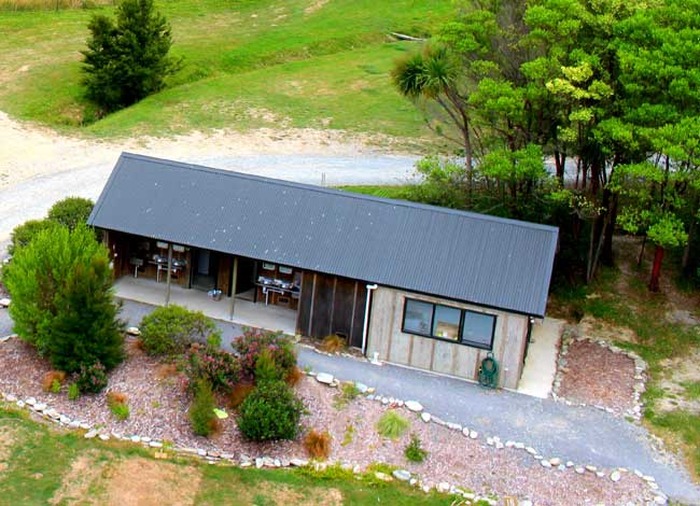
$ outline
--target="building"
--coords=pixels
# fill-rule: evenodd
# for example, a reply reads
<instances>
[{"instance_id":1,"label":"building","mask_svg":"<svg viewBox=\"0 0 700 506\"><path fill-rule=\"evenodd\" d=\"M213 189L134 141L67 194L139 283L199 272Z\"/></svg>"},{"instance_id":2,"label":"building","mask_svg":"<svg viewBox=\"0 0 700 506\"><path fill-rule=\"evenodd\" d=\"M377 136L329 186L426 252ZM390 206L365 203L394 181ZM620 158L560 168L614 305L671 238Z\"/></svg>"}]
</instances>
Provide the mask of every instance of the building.
<instances>
[{"instance_id":1,"label":"building","mask_svg":"<svg viewBox=\"0 0 700 506\"><path fill-rule=\"evenodd\" d=\"M235 318L238 303L254 304L262 310L282 307L292 317L296 333L319 338L334 334L346 336L351 345L362 349L369 357L473 380L477 378L481 362L490 352L500 365L500 387L517 388L533 319L544 316L558 233L557 228L395 200L382 199L334 190L125 153L120 157L88 221L103 230L114 261L115 276L159 286L167 303L171 289L200 290L230 308L230 317Z\"/></svg>"}]
</instances>

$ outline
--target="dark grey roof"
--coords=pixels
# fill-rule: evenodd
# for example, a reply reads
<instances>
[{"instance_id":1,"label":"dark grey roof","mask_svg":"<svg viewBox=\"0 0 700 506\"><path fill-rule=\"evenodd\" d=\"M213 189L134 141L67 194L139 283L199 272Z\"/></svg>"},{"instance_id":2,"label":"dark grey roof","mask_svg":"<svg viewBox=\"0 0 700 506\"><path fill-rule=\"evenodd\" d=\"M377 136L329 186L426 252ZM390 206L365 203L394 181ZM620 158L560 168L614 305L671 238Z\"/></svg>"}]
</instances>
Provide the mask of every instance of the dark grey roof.
<instances>
[{"instance_id":1,"label":"dark grey roof","mask_svg":"<svg viewBox=\"0 0 700 506\"><path fill-rule=\"evenodd\" d=\"M89 223L99 227L341 276L538 316L544 315L558 232L552 227L401 201L383 199L312 186L124 153L115 167L89 219Z\"/></svg>"}]
</instances>

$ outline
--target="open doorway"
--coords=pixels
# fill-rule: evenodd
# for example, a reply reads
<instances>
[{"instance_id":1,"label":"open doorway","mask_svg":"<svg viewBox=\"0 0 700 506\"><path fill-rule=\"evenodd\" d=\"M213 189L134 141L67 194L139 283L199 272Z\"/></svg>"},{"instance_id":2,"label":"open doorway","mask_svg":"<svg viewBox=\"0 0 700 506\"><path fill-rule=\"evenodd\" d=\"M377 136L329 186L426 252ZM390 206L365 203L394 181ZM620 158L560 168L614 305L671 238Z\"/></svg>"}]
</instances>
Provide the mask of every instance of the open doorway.
<instances>
[{"instance_id":1,"label":"open doorway","mask_svg":"<svg viewBox=\"0 0 700 506\"><path fill-rule=\"evenodd\" d=\"M194 249L192 255L192 272L191 287L204 291L208 291L216 288L218 260L217 253L209 250L201 249Z\"/></svg>"}]
</instances>

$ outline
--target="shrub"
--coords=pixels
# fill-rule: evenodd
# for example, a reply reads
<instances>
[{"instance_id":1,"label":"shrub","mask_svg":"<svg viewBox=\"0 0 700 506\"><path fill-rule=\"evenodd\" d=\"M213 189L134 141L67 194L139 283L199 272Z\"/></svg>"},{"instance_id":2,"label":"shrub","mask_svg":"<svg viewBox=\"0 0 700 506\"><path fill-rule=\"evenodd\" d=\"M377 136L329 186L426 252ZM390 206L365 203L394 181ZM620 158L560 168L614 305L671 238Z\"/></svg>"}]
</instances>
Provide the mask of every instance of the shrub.
<instances>
[{"instance_id":1,"label":"shrub","mask_svg":"<svg viewBox=\"0 0 700 506\"><path fill-rule=\"evenodd\" d=\"M98 361L88 365L82 365L78 373L75 383L81 393L98 393L106 387L108 383L105 367Z\"/></svg>"},{"instance_id":2,"label":"shrub","mask_svg":"<svg viewBox=\"0 0 700 506\"><path fill-rule=\"evenodd\" d=\"M257 384L267 381L282 381L284 378L284 371L277 366L270 350L267 348L261 351L256 360L255 365L255 380Z\"/></svg>"},{"instance_id":3,"label":"shrub","mask_svg":"<svg viewBox=\"0 0 700 506\"><path fill-rule=\"evenodd\" d=\"M74 401L78 399L80 396L80 390L77 384L78 383L71 383L68 388L68 393L67 393L69 401Z\"/></svg>"},{"instance_id":4,"label":"shrub","mask_svg":"<svg viewBox=\"0 0 700 506\"><path fill-rule=\"evenodd\" d=\"M415 433L411 435L411 440L405 448L404 454L408 461L419 463L424 461L428 453L427 451L422 448L420 439Z\"/></svg>"},{"instance_id":5,"label":"shrub","mask_svg":"<svg viewBox=\"0 0 700 506\"><path fill-rule=\"evenodd\" d=\"M116 392L112 391L107 393L107 403L109 408L111 412L118 420L123 421L129 417L130 413L129 407L126 403L127 399L126 395L120 392Z\"/></svg>"},{"instance_id":6,"label":"shrub","mask_svg":"<svg viewBox=\"0 0 700 506\"><path fill-rule=\"evenodd\" d=\"M320 346L321 350L330 353L336 353L343 350L347 348L347 339L341 336L336 334L337 335L330 335L324 338Z\"/></svg>"},{"instance_id":7,"label":"shrub","mask_svg":"<svg viewBox=\"0 0 700 506\"><path fill-rule=\"evenodd\" d=\"M249 440L258 441L295 438L299 429L299 420L304 406L285 382L277 381L260 383L240 406L238 421L238 426L243 435Z\"/></svg>"},{"instance_id":8,"label":"shrub","mask_svg":"<svg viewBox=\"0 0 700 506\"><path fill-rule=\"evenodd\" d=\"M48 216L48 220L58 223L72 230L80 224L85 224L95 204L89 199L78 197L67 197L57 202L49 209Z\"/></svg>"},{"instance_id":9,"label":"shrub","mask_svg":"<svg viewBox=\"0 0 700 506\"><path fill-rule=\"evenodd\" d=\"M203 378L195 383L195 391L193 401L189 409L188 413L193 430L196 435L207 437L211 435L217 428L217 419L214 412L215 404L215 400L211 384Z\"/></svg>"},{"instance_id":10,"label":"shrub","mask_svg":"<svg viewBox=\"0 0 700 506\"><path fill-rule=\"evenodd\" d=\"M62 371L51 370L47 372L44 376L42 380L42 389L47 392L55 390L55 384L58 384L58 389L62 385L66 378L66 373Z\"/></svg>"},{"instance_id":11,"label":"shrub","mask_svg":"<svg viewBox=\"0 0 700 506\"><path fill-rule=\"evenodd\" d=\"M228 399L228 406L232 409L237 409L254 389L256 387L251 383L237 383L234 387L230 393Z\"/></svg>"},{"instance_id":12,"label":"shrub","mask_svg":"<svg viewBox=\"0 0 700 506\"><path fill-rule=\"evenodd\" d=\"M305 377L305 373L298 367L296 366L290 369L285 378L286 383L292 387L296 386Z\"/></svg>"},{"instance_id":13,"label":"shrub","mask_svg":"<svg viewBox=\"0 0 700 506\"><path fill-rule=\"evenodd\" d=\"M119 308L112 297L112 272L106 247L96 241L92 230L82 225L71 231L64 227L56 226L43 230L27 245L17 251L12 261L3 272L3 280L12 298L10 309L15 331L22 339L35 346L39 353L46 356L54 368L70 373L78 371L81 365L99 361L109 370L123 360L123 325L117 318Z\"/></svg>"},{"instance_id":14,"label":"shrub","mask_svg":"<svg viewBox=\"0 0 700 506\"><path fill-rule=\"evenodd\" d=\"M170 305L163 307L159 307L143 318L140 325L142 346L145 352L151 355L177 356L183 354L192 343L207 343L216 348L220 345L220 331L213 322L200 311L191 311L183 307L175 305Z\"/></svg>"},{"instance_id":15,"label":"shrub","mask_svg":"<svg viewBox=\"0 0 700 506\"><path fill-rule=\"evenodd\" d=\"M8 247L8 253L14 256L22 247L26 246L43 231L56 225L54 222L45 219L43 220L29 220L14 228L11 234L10 239L11 241Z\"/></svg>"},{"instance_id":16,"label":"shrub","mask_svg":"<svg viewBox=\"0 0 700 506\"><path fill-rule=\"evenodd\" d=\"M312 458L323 460L325 460L329 457L331 448L331 435L326 431L321 433L316 431L314 428L305 437L303 443L308 455Z\"/></svg>"},{"instance_id":17,"label":"shrub","mask_svg":"<svg viewBox=\"0 0 700 506\"><path fill-rule=\"evenodd\" d=\"M190 385L194 385L201 380L206 380L212 387L215 391L226 394L232 391L235 386L240 380L241 375L240 371L241 367L239 362L235 356L228 352L199 344L193 344L187 352L184 371L189 381Z\"/></svg>"},{"instance_id":18,"label":"shrub","mask_svg":"<svg viewBox=\"0 0 700 506\"><path fill-rule=\"evenodd\" d=\"M408 429L410 422L394 410L388 410L379 420L376 427L381 436L392 439L397 439Z\"/></svg>"},{"instance_id":19,"label":"shrub","mask_svg":"<svg viewBox=\"0 0 700 506\"><path fill-rule=\"evenodd\" d=\"M334 408L341 409L345 407L353 400L357 398L361 394L354 382L346 382L341 385L339 392L336 395L334 399Z\"/></svg>"},{"instance_id":20,"label":"shrub","mask_svg":"<svg viewBox=\"0 0 700 506\"><path fill-rule=\"evenodd\" d=\"M286 377L296 365L296 356L293 343L280 332L273 332L254 329L246 329L243 335L232 342L232 347L239 356L241 363L242 374L244 378L251 380L255 378L255 368L258 357L264 349L268 349L277 367L283 372L282 377Z\"/></svg>"}]
</instances>

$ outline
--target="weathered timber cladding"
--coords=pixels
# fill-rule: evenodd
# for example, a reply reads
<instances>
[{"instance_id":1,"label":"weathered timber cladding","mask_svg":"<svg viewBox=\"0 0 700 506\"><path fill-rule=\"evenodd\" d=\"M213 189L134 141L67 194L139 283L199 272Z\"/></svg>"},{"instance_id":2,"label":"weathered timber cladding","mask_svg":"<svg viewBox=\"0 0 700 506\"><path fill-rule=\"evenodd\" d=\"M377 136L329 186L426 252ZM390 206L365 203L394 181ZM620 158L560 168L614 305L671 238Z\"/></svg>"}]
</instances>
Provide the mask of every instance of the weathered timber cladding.
<instances>
[{"instance_id":1,"label":"weathered timber cladding","mask_svg":"<svg viewBox=\"0 0 700 506\"><path fill-rule=\"evenodd\" d=\"M361 347L365 306L366 290L363 282L345 278L305 271L303 276L297 323L297 332L312 337L321 338L338 333L348 337L350 345Z\"/></svg>"},{"instance_id":2,"label":"weathered timber cladding","mask_svg":"<svg viewBox=\"0 0 700 506\"><path fill-rule=\"evenodd\" d=\"M217 288L221 290L225 296L231 296L231 281L233 262L233 255L218 254Z\"/></svg>"},{"instance_id":3,"label":"weathered timber cladding","mask_svg":"<svg viewBox=\"0 0 700 506\"><path fill-rule=\"evenodd\" d=\"M372 356L377 351L380 360L419 368L476 381L480 364L489 351L469 346L401 332L405 297L459 308L485 312L496 316L496 325L492 352L500 367L499 386L506 388L515 389L521 374L524 350L527 336L527 316L489 309L485 309L470 305L388 288L380 287L373 293L368 339L367 355Z\"/></svg>"}]
</instances>

